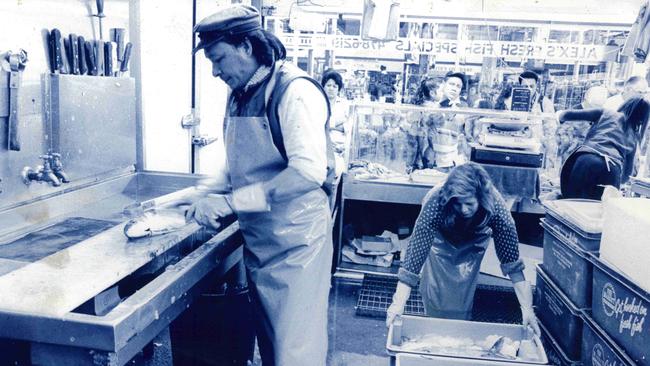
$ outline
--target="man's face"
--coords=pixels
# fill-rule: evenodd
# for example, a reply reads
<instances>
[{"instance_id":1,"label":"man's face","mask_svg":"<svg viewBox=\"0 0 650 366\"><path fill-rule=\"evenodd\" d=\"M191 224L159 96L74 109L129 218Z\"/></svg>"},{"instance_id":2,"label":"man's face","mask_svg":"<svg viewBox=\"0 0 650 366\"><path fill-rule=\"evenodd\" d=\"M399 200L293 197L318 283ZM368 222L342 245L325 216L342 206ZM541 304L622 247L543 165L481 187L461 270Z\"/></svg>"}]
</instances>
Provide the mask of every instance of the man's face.
<instances>
[{"instance_id":1,"label":"man's face","mask_svg":"<svg viewBox=\"0 0 650 366\"><path fill-rule=\"evenodd\" d=\"M245 86L253 74L257 69L257 63L251 52L250 43L246 42L236 46L230 44L225 42L217 42L217 43L205 49L204 52L207 59L211 61L212 65L212 73L214 77L219 77L233 90L239 89Z\"/></svg>"},{"instance_id":2,"label":"man's face","mask_svg":"<svg viewBox=\"0 0 650 366\"><path fill-rule=\"evenodd\" d=\"M443 97L450 100L454 100L458 98L460 94L463 84L462 79L455 77L449 77L445 82L443 88Z\"/></svg>"},{"instance_id":3,"label":"man's face","mask_svg":"<svg viewBox=\"0 0 650 366\"><path fill-rule=\"evenodd\" d=\"M533 78L522 78L521 81L521 86L530 89L531 91L535 91L537 84L536 80Z\"/></svg>"}]
</instances>

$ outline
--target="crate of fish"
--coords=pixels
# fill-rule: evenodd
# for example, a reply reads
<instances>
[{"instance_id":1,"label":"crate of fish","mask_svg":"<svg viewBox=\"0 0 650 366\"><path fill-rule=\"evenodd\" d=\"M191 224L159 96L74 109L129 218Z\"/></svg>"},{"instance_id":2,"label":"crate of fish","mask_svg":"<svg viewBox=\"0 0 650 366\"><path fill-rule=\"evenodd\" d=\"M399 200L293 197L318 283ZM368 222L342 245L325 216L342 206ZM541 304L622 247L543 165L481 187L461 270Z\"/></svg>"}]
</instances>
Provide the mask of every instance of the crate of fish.
<instances>
[{"instance_id":1,"label":"crate of fish","mask_svg":"<svg viewBox=\"0 0 650 366\"><path fill-rule=\"evenodd\" d=\"M404 353L396 354L396 359L395 366L486 366L495 365L495 361L460 358L455 358L436 356L430 356ZM498 362L498 366L518 366L522 363L509 362L505 361L506 362Z\"/></svg>"},{"instance_id":2,"label":"crate of fish","mask_svg":"<svg viewBox=\"0 0 650 366\"><path fill-rule=\"evenodd\" d=\"M512 324L491 323L426 317L401 316L397 318L389 328L386 347L389 354L393 355L404 353L453 359L458 359L469 362L463 364L483 364L478 362L489 362L500 365L504 363L527 364L546 364L548 360L540 339L529 330L520 325Z\"/></svg>"}]
</instances>

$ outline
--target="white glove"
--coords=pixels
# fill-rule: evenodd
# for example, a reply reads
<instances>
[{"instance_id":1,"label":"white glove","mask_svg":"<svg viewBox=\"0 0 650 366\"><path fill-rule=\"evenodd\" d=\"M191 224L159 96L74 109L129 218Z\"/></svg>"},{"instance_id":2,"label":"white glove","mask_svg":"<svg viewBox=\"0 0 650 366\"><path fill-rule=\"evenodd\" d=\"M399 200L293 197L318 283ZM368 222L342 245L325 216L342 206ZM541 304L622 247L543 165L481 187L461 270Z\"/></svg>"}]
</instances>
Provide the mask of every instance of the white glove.
<instances>
[{"instance_id":1,"label":"white glove","mask_svg":"<svg viewBox=\"0 0 650 366\"><path fill-rule=\"evenodd\" d=\"M193 219L202 226L211 227L215 229L219 228L221 225L218 221L219 219L233 214L232 208L228 202L225 195L210 195L199 200L190 206L185 215L186 221Z\"/></svg>"},{"instance_id":2,"label":"white glove","mask_svg":"<svg viewBox=\"0 0 650 366\"><path fill-rule=\"evenodd\" d=\"M532 305L532 299L533 299L531 287L529 281L520 281L513 284L514 290L521 307L522 315L522 324L524 327L529 326L533 329L534 333L538 336L542 335L541 334L537 318L535 315Z\"/></svg>"},{"instance_id":3,"label":"white glove","mask_svg":"<svg viewBox=\"0 0 650 366\"><path fill-rule=\"evenodd\" d=\"M397 289L393 296L392 302L387 311L386 325L387 327L391 325L396 317L403 314L406 303L410 295L411 289L409 286L398 280Z\"/></svg>"},{"instance_id":4,"label":"white glove","mask_svg":"<svg viewBox=\"0 0 650 366\"><path fill-rule=\"evenodd\" d=\"M266 194L262 183L255 183L235 190L232 194L231 204L233 209L238 212L264 212L270 210L270 206L267 200Z\"/></svg>"}]
</instances>

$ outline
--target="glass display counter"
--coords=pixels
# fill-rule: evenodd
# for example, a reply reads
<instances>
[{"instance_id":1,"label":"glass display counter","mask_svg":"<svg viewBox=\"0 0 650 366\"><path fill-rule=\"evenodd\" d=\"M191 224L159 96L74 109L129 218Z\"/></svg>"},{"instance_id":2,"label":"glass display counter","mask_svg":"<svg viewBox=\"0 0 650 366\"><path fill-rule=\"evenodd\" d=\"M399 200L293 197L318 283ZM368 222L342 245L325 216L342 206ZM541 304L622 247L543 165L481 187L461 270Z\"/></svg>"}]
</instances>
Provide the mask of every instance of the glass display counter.
<instances>
[{"instance_id":1,"label":"glass display counter","mask_svg":"<svg viewBox=\"0 0 650 366\"><path fill-rule=\"evenodd\" d=\"M495 184L511 204L513 211L524 209L535 213L544 212L534 204L539 193L539 172L555 161L555 134L548 131L548 125L555 122L555 115L478 109L447 109L385 103L363 103L352 105L352 134L347 152L348 172L342 176L341 203L338 214L337 267L338 271L396 275L399 262L399 241L407 238L414 225L423 199L432 187L443 182L451 169L455 166L471 160L481 163L492 177ZM392 237L395 242L392 252L381 258L374 258L363 250L362 241L379 236Z\"/></svg>"}]
</instances>

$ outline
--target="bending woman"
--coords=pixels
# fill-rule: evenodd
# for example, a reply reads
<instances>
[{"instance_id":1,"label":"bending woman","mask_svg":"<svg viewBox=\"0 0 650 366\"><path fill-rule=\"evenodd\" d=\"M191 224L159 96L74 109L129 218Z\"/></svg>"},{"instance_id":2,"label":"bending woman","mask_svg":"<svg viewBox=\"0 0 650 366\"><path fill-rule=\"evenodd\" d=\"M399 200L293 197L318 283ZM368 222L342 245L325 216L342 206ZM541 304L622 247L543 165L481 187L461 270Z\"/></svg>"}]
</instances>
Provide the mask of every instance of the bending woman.
<instances>
[{"instance_id":1,"label":"bending woman","mask_svg":"<svg viewBox=\"0 0 650 366\"><path fill-rule=\"evenodd\" d=\"M650 103L642 97L633 97L628 100L616 111L605 109L569 110L558 113L558 119L560 123L571 121L589 121L593 123L587 133L584 140L567 159L562 168L560 178L562 198L582 198L600 200L605 185L612 185L618 188L628 180L633 171L636 149L643 139L650 114Z\"/></svg>"},{"instance_id":2,"label":"bending woman","mask_svg":"<svg viewBox=\"0 0 650 366\"><path fill-rule=\"evenodd\" d=\"M387 326L398 315L402 314L412 288L419 285L427 316L457 319L470 319L480 265L489 242L493 239L503 273L510 277L521 307L523 324L528 325L539 335L539 327L532 306L532 295L530 283L525 281L523 261L519 258L518 239L514 221L500 194L493 185L487 173L480 165L471 162L454 168L441 188L434 188L427 194L410 240L404 260L398 274L399 280L392 304L387 311Z\"/></svg>"}]
</instances>

